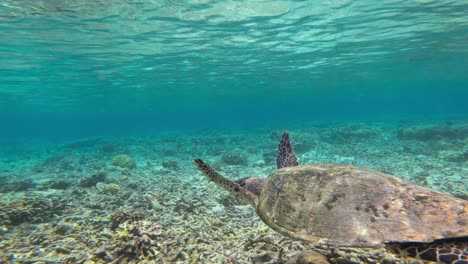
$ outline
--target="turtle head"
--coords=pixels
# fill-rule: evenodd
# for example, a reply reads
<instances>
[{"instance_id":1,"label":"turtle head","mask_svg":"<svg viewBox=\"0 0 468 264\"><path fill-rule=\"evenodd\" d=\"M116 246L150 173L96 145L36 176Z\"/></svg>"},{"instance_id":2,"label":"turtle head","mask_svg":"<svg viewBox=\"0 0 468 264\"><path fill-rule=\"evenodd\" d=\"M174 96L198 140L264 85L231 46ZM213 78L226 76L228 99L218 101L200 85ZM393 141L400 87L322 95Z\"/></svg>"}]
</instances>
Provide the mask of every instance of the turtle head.
<instances>
[{"instance_id":1,"label":"turtle head","mask_svg":"<svg viewBox=\"0 0 468 264\"><path fill-rule=\"evenodd\" d=\"M260 196L265 180L264 178L252 177L244 177L234 182L238 184L240 184L239 185L252 193L257 196Z\"/></svg>"},{"instance_id":2,"label":"turtle head","mask_svg":"<svg viewBox=\"0 0 468 264\"><path fill-rule=\"evenodd\" d=\"M252 205L257 206L258 202L258 197L253 193L242 186L238 183L230 180L221 175L212 168L211 166L200 159L194 159L193 162L202 173L204 175L210 180L222 188L226 190L235 195L241 196L243 198Z\"/></svg>"}]
</instances>

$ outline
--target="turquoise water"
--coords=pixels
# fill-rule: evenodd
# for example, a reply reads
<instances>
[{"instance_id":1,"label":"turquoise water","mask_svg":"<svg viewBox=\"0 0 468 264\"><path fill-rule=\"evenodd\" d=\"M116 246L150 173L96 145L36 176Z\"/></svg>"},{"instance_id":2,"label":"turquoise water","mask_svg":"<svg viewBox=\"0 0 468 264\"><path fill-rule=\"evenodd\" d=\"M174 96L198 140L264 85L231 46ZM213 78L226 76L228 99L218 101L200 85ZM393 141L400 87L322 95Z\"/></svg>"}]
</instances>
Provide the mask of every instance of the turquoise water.
<instances>
[{"instance_id":1,"label":"turquoise water","mask_svg":"<svg viewBox=\"0 0 468 264\"><path fill-rule=\"evenodd\" d=\"M423 118L429 117L464 116L468 113L467 43L468 9L466 1L403 1L373 2L337 1L190 1L184 4L173 1L6 1L0 3L0 106L2 133L8 136L23 134L34 136L73 134L82 135L98 135L119 133L132 134L146 130L155 131L192 128L227 127L246 127L264 124L283 124L288 121Z\"/></svg>"},{"instance_id":2,"label":"turquoise water","mask_svg":"<svg viewBox=\"0 0 468 264\"><path fill-rule=\"evenodd\" d=\"M78 0L0 0L0 263L292 263L307 249L319 252L331 263L376 263L403 264L402 260L384 250L345 249L305 243L284 237L268 228L256 214L255 209L211 183L195 167L191 159L202 158L227 178L233 180L254 176L265 178L276 169L278 143L284 130L289 130L293 147L300 164L321 163L347 164L381 171L464 200L468 197L468 2L438 0L336 1L250 1Z\"/></svg>"}]
</instances>

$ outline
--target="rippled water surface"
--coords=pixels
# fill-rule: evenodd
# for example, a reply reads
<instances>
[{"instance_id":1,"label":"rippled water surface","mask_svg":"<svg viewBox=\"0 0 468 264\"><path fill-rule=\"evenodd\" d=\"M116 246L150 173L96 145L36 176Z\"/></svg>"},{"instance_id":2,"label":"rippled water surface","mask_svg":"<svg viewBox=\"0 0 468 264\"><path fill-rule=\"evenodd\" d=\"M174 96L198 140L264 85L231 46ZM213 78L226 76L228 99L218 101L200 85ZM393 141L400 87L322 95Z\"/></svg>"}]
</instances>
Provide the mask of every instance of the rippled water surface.
<instances>
[{"instance_id":1,"label":"rippled water surface","mask_svg":"<svg viewBox=\"0 0 468 264\"><path fill-rule=\"evenodd\" d=\"M293 119L301 121L336 118L394 117L444 115L466 115L468 92L468 1L348 1L344 0L326 1L152 1L107 0L103 1L26 1L4 0L0 2L0 116L19 131L23 131L33 122L46 122L49 126L90 122L97 125L117 120L129 126L146 126L148 122L173 127L241 124L252 122L282 122Z\"/></svg>"},{"instance_id":2,"label":"rippled water surface","mask_svg":"<svg viewBox=\"0 0 468 264\"><path fill-rule=\"evenodd\" d=\"M315 251L327 263L404 263L385 249L340 248L340 243L349 245L353 239L334 236L333 227L314 220L314 215L326 207L327 214L333 215L332 207L344 201L352 210L349 219L331 219L337 225L360 231L356 244L367 240L365 226L396 242L419 239L432 234L438 238L461 233L459 226L437 235L432 222L410 227L416 211L418 218L435 219L432 211L421 210L427 205L434 209L438 202L425 196L431 192L417 187L399 200L377 209L372 189L363 201L344 199L331 188L320 190L316 212L303 212L300 205L278 204L276 213L272 213L280 228L305 228L323 241L338 241L331 247L300 242L276 233L261 221L254 209L212 183L197 170L192 161L199 157L232 181L248 177L266 177L276 170L278 144L284 130L288 130L299 164L327 163L352 165L381 171L465 200L468 196L468 0L309 0L0 0L0 263L298 263ZM378 223L398 220L414 236L396 235ZM437 223L464 223L463 210L453 209L454 213L441 216ZM299 219L283 223L275 218L278 212L292 212ZM298 191L315 189L311 186L303 186L283 197L305 201ZM460 208L463 201L448 197L445 208ZM284 186L294 188L293 178L285 176ZM417 202L405 209L410 198ZM394 186L381 185L390 193ZM403 211L395 216L395 205Z\"/></svg>"}]
</instances>

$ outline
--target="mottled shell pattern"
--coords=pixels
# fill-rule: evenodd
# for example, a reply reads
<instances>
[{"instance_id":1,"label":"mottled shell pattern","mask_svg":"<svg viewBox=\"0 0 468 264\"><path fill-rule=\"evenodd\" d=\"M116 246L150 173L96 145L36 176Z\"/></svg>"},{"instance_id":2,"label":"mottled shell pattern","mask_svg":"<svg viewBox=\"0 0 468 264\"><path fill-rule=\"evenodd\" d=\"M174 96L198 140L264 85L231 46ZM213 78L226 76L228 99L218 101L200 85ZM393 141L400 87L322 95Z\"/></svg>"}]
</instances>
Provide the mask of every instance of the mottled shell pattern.
<instances>
[{"instance_id":1,"label":"mottled shell pattern","mask_svg":"<svg viewBox=\"0 0 468 264\"><path fill-rule=\"evenodd\" d=\"M259 200L257 211L264 222L276 231L285 235L310 242L344 246L373 247L392 242L431 242L437 239L468 236L468 205L467 201L376 171L347 165L331 164L316 164L282 168L269 176L264 185Z\"/></svg>"}]
</instances>

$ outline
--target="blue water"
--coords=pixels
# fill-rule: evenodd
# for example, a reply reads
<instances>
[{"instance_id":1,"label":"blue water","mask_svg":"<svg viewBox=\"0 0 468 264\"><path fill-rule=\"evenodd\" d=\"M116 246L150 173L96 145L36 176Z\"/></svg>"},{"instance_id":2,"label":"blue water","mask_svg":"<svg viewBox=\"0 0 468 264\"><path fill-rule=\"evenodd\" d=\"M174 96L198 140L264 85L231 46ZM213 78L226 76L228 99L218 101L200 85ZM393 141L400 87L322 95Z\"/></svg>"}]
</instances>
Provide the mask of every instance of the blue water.
<instances>
[{"instance_id":1,"label":"blue water","mask_svg":"<svg viewBox=\"0 0 468 264\"><path fill-rule=\"evenodd\" d=\"M194 166L192 159L201 158L230 180L246 177L267 177L276 167L278 143L284 130L289 130L293 147L300 164L321 163L347 164L381 171L466 200L468 196L468 6L467 0L360 1L344 0L322 1L279 0L0 0L0 245L0 263L216 263L289 263L300 250L317 248L287 238L268 229L252 208L211 183ZM335 247L320 250L333 263L400 263L380 249L376 252L342 251ZM464 223L450 214L442 217L440 222ZM404 212L399 216L390 216L392 221L406 222ZM428 224L425 231L433 232Z\"/></svg>"},{"instance_id":2,"label":"blue water","mask_svg":"<svg viewBox=\"0 0 468 264\"><path fill-rule=\"evenodd\" d=\"M385 2L327 1L192 1L185 3L161 1L17 1L3 0L0 4L0 111L1 135L8 138L21 135L31 137L70 135L80 136L147 133L177 129L223 127L252 127L267 124L339 120L378 120L464 116L468 115L468 6L466 1L389 1Z\"/></svg>"}]
</instances>

